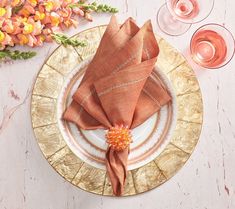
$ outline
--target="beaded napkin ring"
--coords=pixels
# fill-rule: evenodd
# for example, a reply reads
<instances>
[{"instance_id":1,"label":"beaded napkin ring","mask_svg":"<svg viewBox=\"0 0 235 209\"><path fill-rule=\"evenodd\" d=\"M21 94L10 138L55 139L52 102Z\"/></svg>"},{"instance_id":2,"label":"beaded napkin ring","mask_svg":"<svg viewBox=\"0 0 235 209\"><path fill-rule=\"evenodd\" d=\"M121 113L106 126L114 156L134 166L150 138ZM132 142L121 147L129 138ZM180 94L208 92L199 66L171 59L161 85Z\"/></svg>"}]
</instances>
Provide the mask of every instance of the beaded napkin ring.
<instances>
[{"instance_id":1,"label":"beaded napkin ring","mask_svg":"<svg viewBox=\"0 0 235 209\"><path fill-rule=\"evenodd\" d=\"M106 141L109 145L111 147L115 150L117 151L121 151L128 147L129 145L132 141L132 136L130 130L127 126L119 125L121 126L116 125L116 126L111 127L108 131L106 135Z\"/></svg>"}]
</instances>

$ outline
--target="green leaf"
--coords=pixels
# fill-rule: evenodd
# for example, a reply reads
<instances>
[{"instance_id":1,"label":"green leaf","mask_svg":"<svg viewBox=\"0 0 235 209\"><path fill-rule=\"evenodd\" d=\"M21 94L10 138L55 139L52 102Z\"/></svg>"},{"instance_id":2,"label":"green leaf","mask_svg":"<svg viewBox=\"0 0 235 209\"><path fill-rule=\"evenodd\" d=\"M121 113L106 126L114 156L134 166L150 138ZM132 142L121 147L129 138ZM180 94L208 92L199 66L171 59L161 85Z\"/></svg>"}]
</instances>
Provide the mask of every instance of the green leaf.
<instances>
[{"instance_id":1,"label":"green leaf","mask_svg":"<svg viewBox=\"0 0 235 209\"><path fill-rule=\"evenodd\" d=\"M87 4L83 1L80 1L76 3L69 4L68 7L73 8L74 8L78 7L86 12L94 11L98 13L102 12L105 13L117 13L118 11L118 9L110 6L106 4L97 4L97 2L94 2Z\"/></svg>"},{"instance_id":2,"label":"green leaf","mask_svg":"<svg viewBox=\"0 0 235 209\"><path fill-rule=\"evenodd\" d=\"M73 46L74 47L79 47L77 46L84 47L88 44L87 43L86 41L82 41L72 38L67 37L66 35L62 34L54 33L56 34L52 34L53 41L54 39L56 43L64 45L65 47L69 45Z\"/></svg>"},{"instance_id":3,"label":"green leaf","mask_svg":"<svg viewBox=\"0 0 235 209\"><path fill-rule=\"evenodd\" d=\"M22 59L24 60L29 59L35 56L36 54L36 52L32 51L28 51L24 52L26 51L13 50L5 49L0 51L0 60L2 60L8 58L9 58L13 60L22 60Z\"/></svg>"},{"instance_id":4,"label":"green leaf","mask_svg":"<svg viewBox=\"0 0 235 209\"><path fill-rule=\"evenodd\" d=\"M73 4L69 4L68 7L70 8L74 8L79 7L79 8L83 6L83 3L71 3Z\"/></svg>"}]
</instances>

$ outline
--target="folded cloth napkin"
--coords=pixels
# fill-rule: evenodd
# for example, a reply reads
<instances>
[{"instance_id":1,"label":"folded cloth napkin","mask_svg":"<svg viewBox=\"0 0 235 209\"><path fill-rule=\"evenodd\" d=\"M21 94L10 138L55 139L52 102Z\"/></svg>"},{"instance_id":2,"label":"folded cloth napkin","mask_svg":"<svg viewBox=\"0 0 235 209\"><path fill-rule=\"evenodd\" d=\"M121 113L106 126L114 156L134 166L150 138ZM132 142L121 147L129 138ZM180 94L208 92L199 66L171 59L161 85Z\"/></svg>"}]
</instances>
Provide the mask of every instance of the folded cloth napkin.
<instances>
[{"instance_id":1,"label":"folded cloth napkin","mask_svg":"<svg viewBox=\"0 0 235 209\"><path fill-rule=\"evenodd\" d=\"M151 75L159 53L159 48L153 32L151 22L147 21L141 28L137 26L132 18L127 19L123 25L119 25L115 16L112 16L95 55L93 59L87 68L81 83L77 90L73 96L73 100L64 113L63 118L68 121L75 123L80 128L89 130L100 128L109 129L106 136L108 144L106 155L106 167L113 189L114 195L119 196L123 194L124 186L127 173L127 162L129 151L129 144L131 140L130 130L134 128L142 123L160 109L164 105L170 101L171 97L158 77Z\"/></svg>"}]
</instances>

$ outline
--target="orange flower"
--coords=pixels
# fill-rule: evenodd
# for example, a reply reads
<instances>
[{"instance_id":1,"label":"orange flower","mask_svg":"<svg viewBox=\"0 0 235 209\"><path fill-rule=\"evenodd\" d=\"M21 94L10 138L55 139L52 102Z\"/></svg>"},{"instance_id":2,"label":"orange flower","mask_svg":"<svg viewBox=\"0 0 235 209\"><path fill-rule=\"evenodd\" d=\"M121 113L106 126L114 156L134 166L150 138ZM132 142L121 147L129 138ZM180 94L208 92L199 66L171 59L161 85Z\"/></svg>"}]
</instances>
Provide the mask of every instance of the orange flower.
<instances>
[{"instance_id":1,"label":"orange flower","mask_svg":"<svg viewBox=\"0 0 235 209\"><path fill-rule=\"evenodd\" d=\"M28 43L29 41L28 37L26 35L22 34L18 34L17 37L19 39L19 43L20 45L24 45Z\"/></svg>"},{"instance_id":2,"label":"orange flower","mask_svg":"<svg viewBox=\"0 0 235 209\"><path fill-rule=\"evenodd\" d=\"M8 5L8 0L1 0L0 3L0 7L4 7Z\"/></svg>"},{"instance_id":3,"label":"orange flower","mask_svg":"<svg viewBox=\"0 0 235 209\"><path fill-rule=\"evenodd\" d=\"M23 2L20 0L12 0L11 2L11 6L14 7L15 7L21 4Z\"/></svg>"},{"instance_id":4,"label":"orange flower","mask_svg":"<svg viewBox=\"0 0 235 209\"><path fill-rule=\"evenodd\" d=\"M37 6L38 2L38 0L27 0L28 3L35 7Z\"/></svg>"}]
</instances>

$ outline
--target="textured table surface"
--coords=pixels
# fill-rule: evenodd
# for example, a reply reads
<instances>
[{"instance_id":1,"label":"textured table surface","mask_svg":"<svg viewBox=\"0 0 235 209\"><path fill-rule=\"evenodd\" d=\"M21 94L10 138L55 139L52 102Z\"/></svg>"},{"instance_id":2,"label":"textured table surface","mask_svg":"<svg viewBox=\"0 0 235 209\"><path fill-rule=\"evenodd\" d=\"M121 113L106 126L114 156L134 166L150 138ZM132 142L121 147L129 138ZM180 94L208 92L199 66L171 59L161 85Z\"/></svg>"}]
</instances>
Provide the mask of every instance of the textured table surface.
<instances>
[{"instance_id":1,"label":"textured table surface","mask_svg":"<svg viewBox=\"0 0 235 209\"><path fill-rule=\"evenodd\" d=\"M33 82L44 61L57 45L53 44L36 49L38 56L28 61L19 61L9 64L0 64L0 209L100 209L117 208L154 209L160 208L169 209L214 209L235 208L235 168L233 160L235 156L235 99L233 95L235 91L235 70L235 58L225 67L218 70L203 70L196 66L193 66L201 87L204 104L204 122L201 137L195 150L188 162L173 178L158 188L144 194L121 199L99 196L87 193L73 186L56 173L43 157L34 137L31 124L30 113L30 98ZM186 55L188 54L188 48L191 35L202 24L213 22L223 24L235 34L235 15L234 11L235 5L234 0L215 0L215 6L210 16L203 22L193 25L187 33L179 37L171 37L160 33L156 23L156 14L158 9L164 1L156 0L143 1L139 0L107 0L102 2L111 4L119 8L118 20L122 21L131 16L135 18L139 24L143 24L148 18L152 20L155 31ZM88 28L102 24L107 24L110 16L106 15L95 16L93 23L82 21L79 28L68 32L71 35Z\"/></svg>"}]
</instances>

